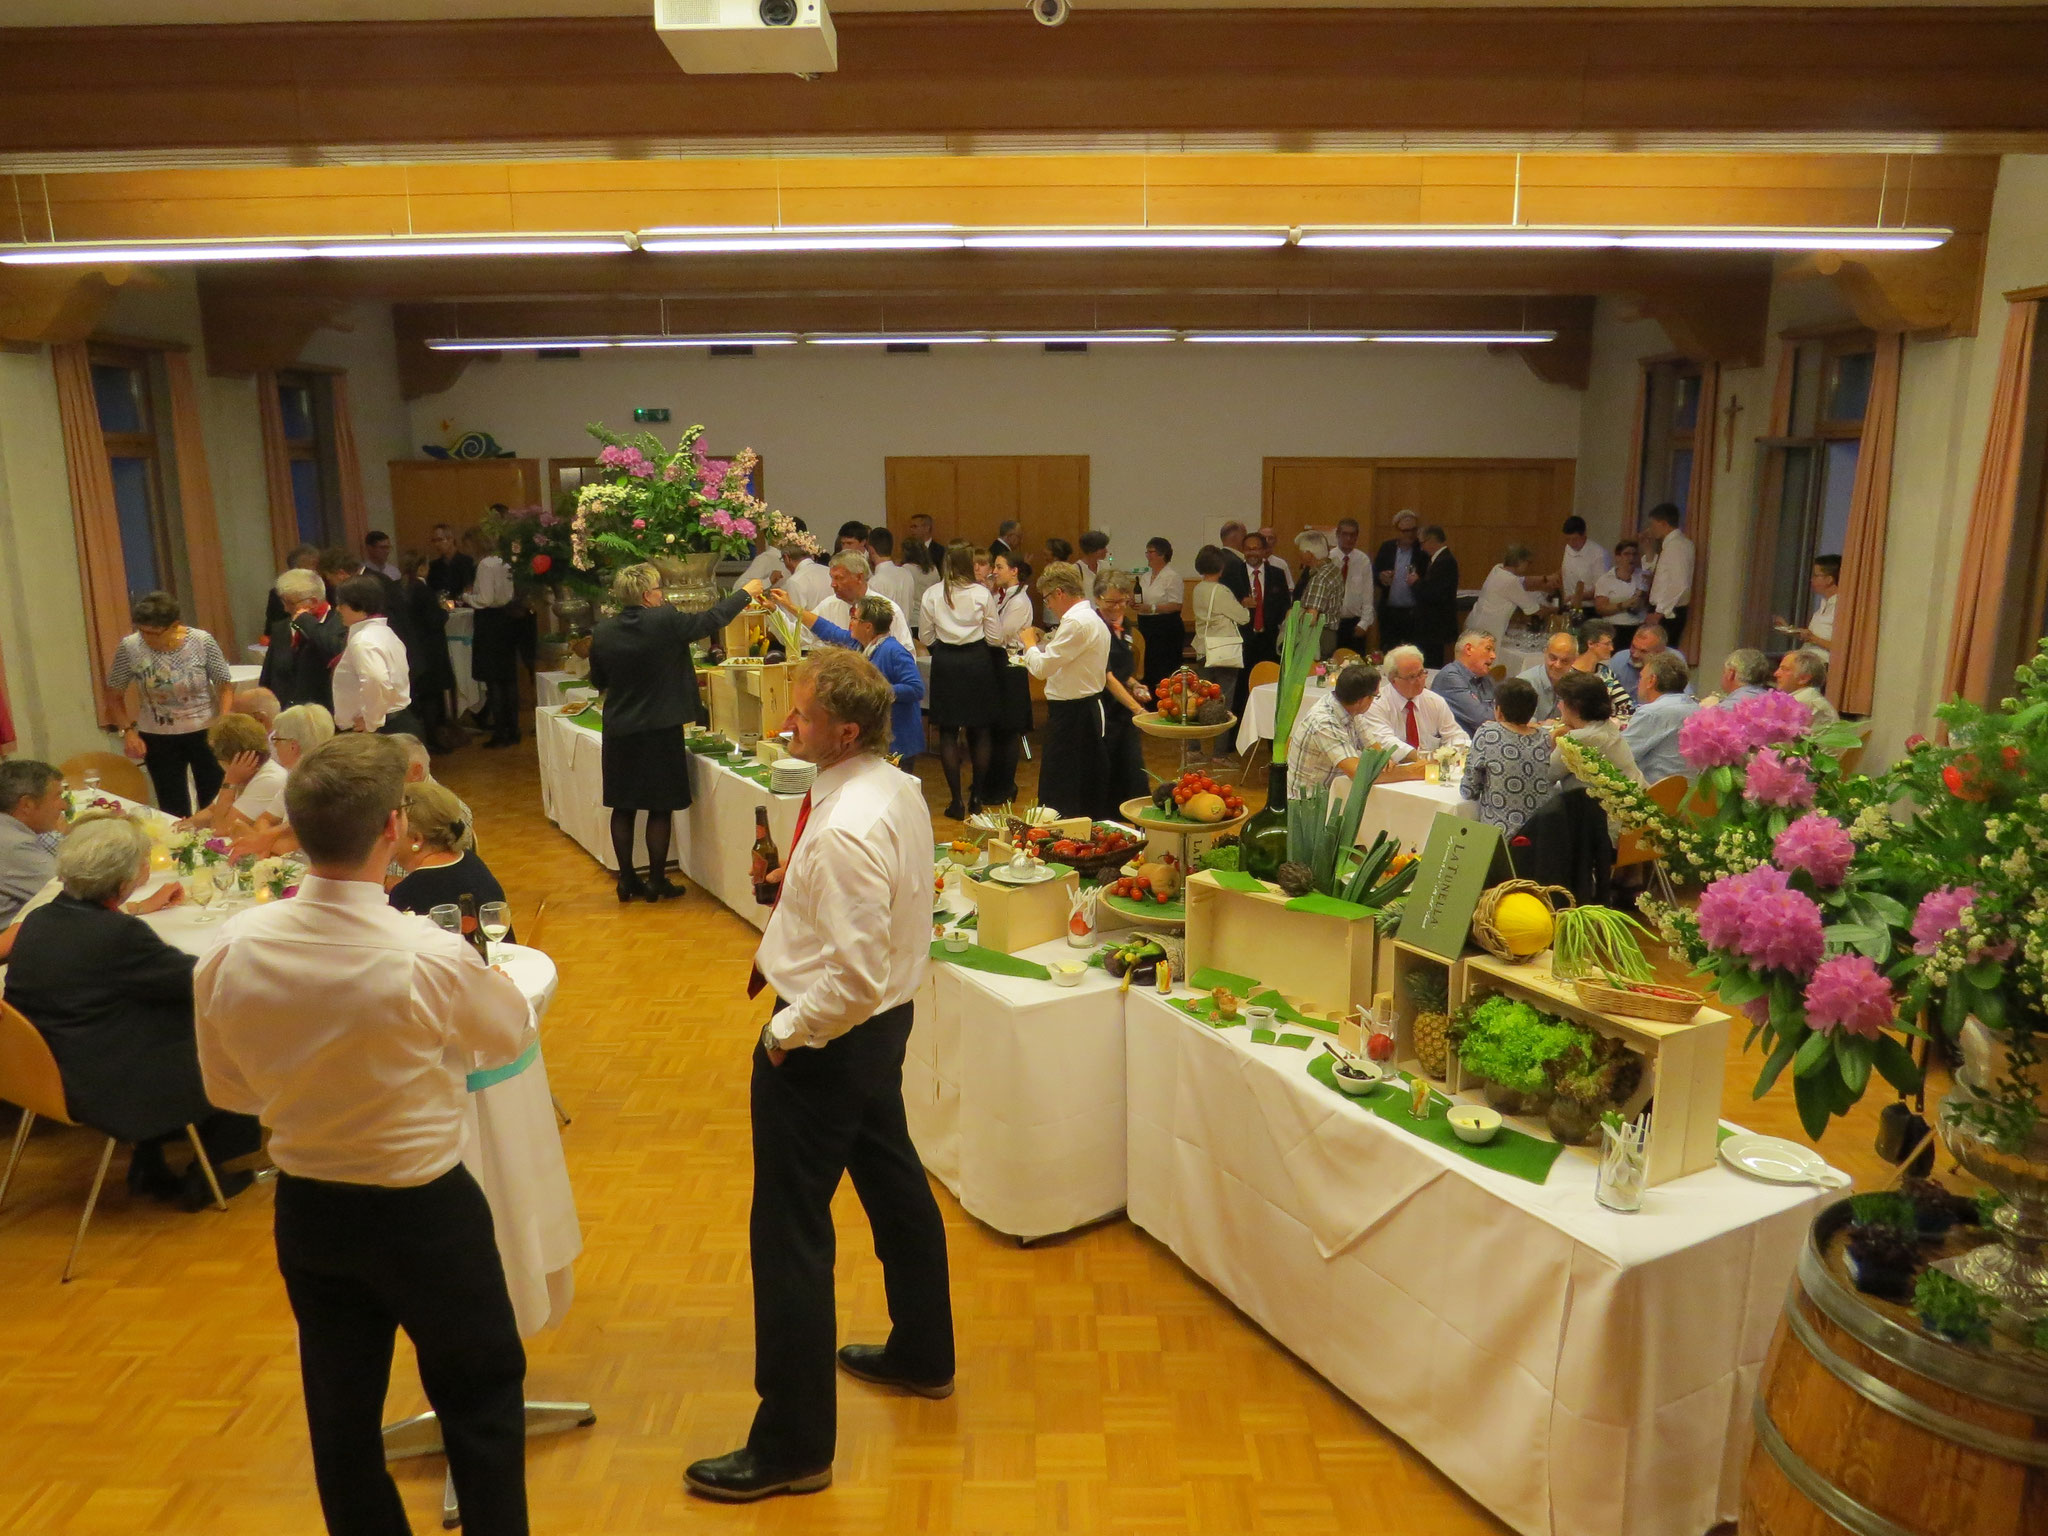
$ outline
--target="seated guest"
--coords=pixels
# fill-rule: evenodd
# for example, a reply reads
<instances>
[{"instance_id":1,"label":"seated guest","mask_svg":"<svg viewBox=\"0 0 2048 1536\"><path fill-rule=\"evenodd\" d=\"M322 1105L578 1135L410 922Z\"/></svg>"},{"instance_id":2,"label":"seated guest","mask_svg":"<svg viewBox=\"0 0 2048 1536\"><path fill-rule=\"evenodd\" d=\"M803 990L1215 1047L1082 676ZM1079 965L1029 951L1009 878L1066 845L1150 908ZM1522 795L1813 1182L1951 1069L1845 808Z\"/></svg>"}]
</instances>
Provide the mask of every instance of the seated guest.
<instances>
[{"instance_id":1,"label":"seated guest","mask_svg":"<svg viewBox=\"0 0 2048 1536\"><path fill-rule=\"evenodd\" d=\"M332 707L332 669L344 650L349 628L328 601L326 582L314 571L294 568L279 575L274 592L286 616L269 627L269 641L258 681L287 707L312 703L328 710Z\"/></svg>"},{"instance_id":2,"label":"seated guest","mask_svg":"<svg viewBox=\"0 0 2048 1536\"><path fill-rule=\"evenodd\" d=\"M1482 629L1468 629L1459 638L1454 648L1454 659L1438 670L1430 684L1431 690L1445 699L1461 727L1470 734L1495 717L1496 685L1491 673L1496 654L1495 637Z\"/></svg>"},{"instance_id":3,"label":"seated guest","mask_svg":"<svg viewBox=\"0 0 2048 1536\"><path fill-rule=\"evenodd\" d=\"M252 829L266 814L275 821L283 818L284 787L289 772L273 756L269 734L253 716L230 712L208 727L208 744L224 771L222 788L215 800L179 825L234 835Z\"/></svg>"},{"instance_id":4,"label":"seated guest","mask_svg":"<svg viewBox=\"0 0 2048 1536\"><path fill-rule=\"evenodd\" d=\"M816 614L804 614L804 622L820 640L835 646L860 650L892 685L891 748L905 771L913 771L912 762L923 746L922 702L925 690L913 653L895 631L904 621L887 598L871 593L853 603L849 628L843 628ZM771 590L770 598L786 600L786 594Z\"/></svg>"},{"instance_id":5,"label":"seated guest","mask_svg":"<svg viewBox=\"0 0 2048 1536\"><path fill-rule=\"evenodd\" d=\"M1575 635L1581 651L1573 664L1578 672L1595 677L1607 688L1613 708L1613 719L1624 722L1634 710L1634 698L1614 675L1607 663L1615 652L1615 625L1605 620L1590 620L1580 625Z\"/></svg>"},{"instance_id":6,"label":"seated guest","mask_svg":"<svg viewBox=\"0 0 2048 1536\"><path fill-rule=\"evenodd\" d=\"M1829 661L1825 653L1804 647L1786 653L1780 660L1774 675L1775 686L1807 705L1813 712L1812 730L1818 731L1840 721L1839 713L1825 695Z\"/></svg>"},{"instance_id":7,"label":"seated guest","mask_svg":"<svg viewBox=\"0 0 2048 1536\"><path fill-rule=\"evenodd\" d=\"M1746 698L1759 696L1769 691L1773 670L1769 661L1761 651L1751 648L1740 648L1730 653L1724 665L1720 696L1708 702L1730 707Z\"/></svg>"},{"instance_id":8,"label":"seated guest","mask_svg":"<svg viewBox=\"0 0 2048 1536\"><path fill-rule=\"evenodd\" d=\"M1453 714L1447 700L1427 687L1428 674L1420 648L1403 644L1386 654L1386 680L1390 685L1375 694L1363 718L1367 744L1393 750L1395 762L1404 762L1433 753L1441 746L1469 746L1470 737Z\"/></svg>"},{"instance_id":9,"label":"seated guest","mask_svg":"<svg viewBox=\"0 0 2048 1536\"><path fill-rule=\"evenodd\" d=\"M135 1146L127 1175L130 1192L177 1200L194 1211L211 1202L211 1192L196 1161L181 1180L170 1175L163 1149L195 1124L226 1195L236 1194L253 1182L250 1172L221 1172L222 1163L258 1150L262 1133L255 1118L215 1110L202 1087L194 1034L193 989L194 957L166 943L140 916L176 902L184 892L175 880L125 912L122 904L149 879L150 839L127 818L111 817L79 826L64 840L56 862L62 894L25 917L7 978L7 1000L37 1026L58 1064L70 1118Z\"/></svg>"},{"instance_id":10,"label":"seated guest","mask_svg":"<svg viewBox=\"0 0 2048 1536\"><path fill-rule=\"evenodd\" d=\"M333 672L334 718L339 729L386 734L403 731L419 735L418 723L411 710L411 680L406 648L385 616L386 588L381 576L362 574L343 582L334 604L347 628L347 642Z\"/></svg>"},{"instance_id":11,"label":"seated guest","mask_svg":"<svg viewBox=\"0 0 2048 1536\"><path fill-rule=\"evenodd\" d=\"M1652 783L1675 774L1691 780L1696 774L1679 750L1678 733L1685 720L1701 706L1684 692L1691 678L1683 658L1668 649L1651 656L1642 671L1640 701L1634 714L1622 726L1623 735L1645 780Z\"/></svg>"},{"instance_id":12,"label":"seated guest","mask_svg":"<svg viewBox=\"0 0 2048 1536\"><path fill-rule=\"evenodd\" d=\"M1537 696L1536 720L1543 723L1556 716L1555 686L1564 676L1573 671L1579 656L1578 642L1572 634L1560 631L1547 641L1542 661L1524 670L1520 675L1521 679L1530 683Z\"/></svg>"},{"instance_id":13,"label":"seated guest","mask_svg":"<svg viewBox=\"0 0 2048 1536\"><path fill-rule=\"evenodd\" d=\"M476 852L469 810L453 792L432 780L405 784L403 803L407 831L398 844L394 860L406 873L389 889L388 900L394 908L426 915L437 905L459 904L466 895L476 906L506 899L502 887Z\"/></svg>"},{"instance_id":14,"label":"seated guest","mask_svg":"<svg viewBox=\"0 0 2048 1536\"><path fill-rule=\"evenodd\" d=\"M318 705L300 705L280 713L269 735L272 760L287 775L304 756L336 734L330 712ZM273 809L255 818L252 826L236 838L231 851L234 857L261 857L293 851L299 846L291 830L285 805L281 802Z\"/></svg>"},{"instance_id":15,"label":"seated guest","mask_svg":"<svg viewBox=\"0 0 2048 1536\"><path fill-rule=\"evenodd\" d=\"M1523 679L1505 679L1498 688L1494 719L1481 724L1474 732L1460 785L1460 799L1474 803L1478 819L1498 828L1504 836L1513 836L1556 785L1550 765L1551 738L1531 721L1537 702L1534 688Z\"/></svg>"},{"instance_id":16,"label":"seated guest","mask_svg":"<svg viewBox=\"0 0 2048 1536\"><path fill-rule=\"evenodd\" d=\"M1666 635L1661 626L1651 623L1645 623L1635 628L1625 650L1620 651L1608 661L1609 669L1632 697L1640 702L1639 679L1644 666L1650 657L1668 649Z\"/></svg>"},{"instance_id":17,"label":"seated guest","mask_svg":"<svg viewBox=\"0 0 2048 1536\"><path fill-rule=\"evenodd\" d=\"M283 706L273 691L261 686L252 686L236 690L231 702L232 712L246 715L256 720L267 733Z\"/></svg>"},{"instance_id":18,"label":"seated guest","mask_svg":"<svg viewBox=\"0 0 2048 1536\"><path fill-rule=\"evenodd\" d=\"M1529 576L1533 555L1526 545L1512 544L1507 547L1500 562L1487 575L1471 610L1468 622L1470 628L1488 633L1498 639L1505 634L1515 612L1532 617L1544 608L1557 584L1557 578Z\"/></svg>"},{"instance_id":19,"label":"seated guest","mask_svg":"<svg viewBox=\"0 0 2048 1536\"><path fill-rule=\"evenodd\" d=\"M40 892L56 872L56 840L65 822L64 779L57 768L31 758L0 758L0 928L12 923L23 907Z\"/></svg>"},{"instance_id":20,"label":"seated guest","mask_svg":"<svg viewBox=\"0 0 2048 1536\"><path fill-rule=\"evenodd\" d=\"M1287 744L1287 791L1290 799L1313 793L1341 777L1354 777L1367 742L1362 719L1381 689L1381 675L1372 667L1354 663L1341 669L1330 692L1299 713Z\"/></svg>"},{"instance_id":21,"label":"seated guest","mask_svg":"<svg viewBox=\"0 0 2048 1536\"><path fill-rule=\"evenodd\" d=\"M1556 684L1558 720L1551 728L1552 741L1568 734L1574 742L1608 759L1631 780L1641 785L1645 780L1629 746L1612 717L1612 706L1607 691L1597 678L1572 670ZM1559 749L1553 746L1550 763L1553 775L1562 785L1574 779Z\"/></svg>"}]
</instances>

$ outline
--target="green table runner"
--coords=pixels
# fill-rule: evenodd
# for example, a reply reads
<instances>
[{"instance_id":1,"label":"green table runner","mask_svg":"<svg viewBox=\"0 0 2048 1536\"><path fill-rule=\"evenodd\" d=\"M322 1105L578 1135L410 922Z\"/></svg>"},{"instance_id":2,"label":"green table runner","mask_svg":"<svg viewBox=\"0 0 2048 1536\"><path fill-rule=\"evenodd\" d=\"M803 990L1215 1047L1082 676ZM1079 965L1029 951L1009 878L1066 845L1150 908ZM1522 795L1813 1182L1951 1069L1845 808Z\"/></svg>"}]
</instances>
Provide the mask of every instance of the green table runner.
<instances>
[{"instance_id":1,"label":"green table runner","mask_svg":"<svg viewBox=\"0 0 2048 1536\"><path fill-rule=\"evenodd\" d=\"M1357 1098L1338 1088L1333 1071L1333 1057L1319 1052L1307 1065L1308 1073L1326 1088L1390 1124L1485 1167L1538 1184L1544 1184L1552 1166L1565 1149L1561 1144L1542 1140L1503 1124L1491 1142L1477 1146L1458 1139L1447 1118L1448 1101L1433 1093L1428 1115L1419 1121L1409 1111L1409 1091L1379 1088Z\"/></svg>"},{"instance_id":2,"label":"green table runner","mask_svg":"<svg viewBox=\"0 0 2048 1536\"><path fill-rule=\"evenodd\" d=\"M1219 870L1210 871L1217 884L1224 889L1247 893L1256 893L1265 891L1269 888L1254 876L1235 870Z\"/></svg>"},{"instance_id":3,"label":"green table runner","mask_svg":"<svg viewBox=\"0 0 2048 1536\"><path fill-rule=\"evenodd\" d=\"M1374 915L1373 909L1321 893L1312 893L1288 900L1285 910L1333 916L1354 921L1369 918Z\"/></svg>"},{"instance_id":4,"label":"green table runner","mask_svg":"<svg viewBox=\"0 0 2048 1536\"><path fill-rule=\"evenodd\" d=\"M577 713L568 717L570 723L598 732L603 731L603 719L601 709L593 704L586 707Z\"/></svg>"},{"instance_id":5,"label":"green table runner","mask_svg":"<svg viewBox=\"0 0 2048 1536\"><path fill-rule=\"evenodd\" d=\"M1186 979L1186 985L1193 989L1208 991L1220 986L1242 997L1259 989L1259 983L1253 978L1205 966Z\"/></svg>"},{"instance_id":6,"label":"green table runner","mask_svg":"<svg viewBox=\"0 0 2048 1536\"><path fill-rule=\"evenodd\" d=\"M1050 971L1042 964L978 945L971 945L963 951L948 950L942 941L934 941L930 947L930 959L990 973L1050 981Z\"/></svg>"}]
</instances>

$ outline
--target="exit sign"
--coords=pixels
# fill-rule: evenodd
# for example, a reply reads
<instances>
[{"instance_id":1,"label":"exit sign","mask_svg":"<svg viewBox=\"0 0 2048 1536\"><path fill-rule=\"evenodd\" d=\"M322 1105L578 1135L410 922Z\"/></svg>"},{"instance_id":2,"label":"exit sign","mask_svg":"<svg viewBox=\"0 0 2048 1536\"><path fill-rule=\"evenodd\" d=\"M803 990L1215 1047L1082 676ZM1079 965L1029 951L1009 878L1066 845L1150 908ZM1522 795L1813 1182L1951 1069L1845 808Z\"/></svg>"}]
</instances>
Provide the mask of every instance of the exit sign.
<instances>
[{"instance_id":1,"label":"exit sign","mask_svg":"<svg viewBox=\"0 0 2048 1536\"><path fill-rule=\"evenodd\" d=\"M636 423L667 423L671 420L669 408L649 407L636 407L633 412L633 418Z\"/></svg>"}]
</instances>

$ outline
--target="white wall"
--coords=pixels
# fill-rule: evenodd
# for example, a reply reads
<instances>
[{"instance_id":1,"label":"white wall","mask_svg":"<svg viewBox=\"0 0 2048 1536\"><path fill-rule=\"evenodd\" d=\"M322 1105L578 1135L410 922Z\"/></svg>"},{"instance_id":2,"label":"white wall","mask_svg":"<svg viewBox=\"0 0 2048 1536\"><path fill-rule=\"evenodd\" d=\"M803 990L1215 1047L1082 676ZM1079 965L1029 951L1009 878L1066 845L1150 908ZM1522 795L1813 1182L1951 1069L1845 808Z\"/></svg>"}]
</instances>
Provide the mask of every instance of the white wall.
<instances>
[{"instance_id":1,"label":"white wall","mask_svg":"<svg viewBox=\"0 0 2048 1536\"><path fill-rule=\"evenodd\" d=\"M1144 539L1161 533L1188 552L1228 518L1254 519L1261 506L1262 458L1294 455L1575 457L1579 444L1580 392L1538 381L1519 360L1461 348L1262 348L1183 345L1102 347L1082 356L992 344L899 356L854 349L768 348L750 358L713 358L685 352L587 352L578 360L537 361L526 355L473 363L452 390L412 403L412 443L440 441L444 419L460 430L485 430L524 457L588 457L596 446L582 428L593 419L630 432L634 406L667 406L674 414L665 439L702 420L714 452L750 446L763 456L770 503L826 530L849 518L878 522L885 511L884 458L891 455L1089 454L1092 523L1110 534L1115 558L1136 563Z\"/></svg>"},{"instance_id":2,"label":"white wall","mask_svg":"<svg viewBox=\"0 0 2048 1536\"><path fill-rule=\"evenodd\" d=\"M1584 395L1575 489L1575 511L1587 520L1589 536L1611 549L1620 534L1622 511L1630 496L1628 481L1643 359L1668 354L1673 350L1663 330L1655 321L1636 317L1624 302L1604 297L1596 305L1590 380Z\"/></svg>"}]
</instances>

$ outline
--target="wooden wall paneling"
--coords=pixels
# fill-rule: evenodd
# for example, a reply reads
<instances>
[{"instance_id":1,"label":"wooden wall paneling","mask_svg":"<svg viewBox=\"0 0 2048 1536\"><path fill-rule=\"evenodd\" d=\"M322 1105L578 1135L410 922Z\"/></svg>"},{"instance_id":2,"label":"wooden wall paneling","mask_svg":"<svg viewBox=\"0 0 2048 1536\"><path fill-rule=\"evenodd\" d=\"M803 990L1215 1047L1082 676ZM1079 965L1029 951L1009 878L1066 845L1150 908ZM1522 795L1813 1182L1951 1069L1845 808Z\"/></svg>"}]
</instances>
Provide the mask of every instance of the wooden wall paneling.
<instances>
[{"instance_id":1,"label":"wooden wall paneling","mask_svg":"<svg viewBox=\"0 0 2048 1536\"><path fill-rule=\"evenodd\" d=\"M1462 584L1475 588L1511 541L1529 545L1541 571L1554 570L1562 555L1562 522L1573 511L1574 460L1270 458L1265 461L1264 521L1275 528L1286 558L1293 535L1308 526L1329 527L1342 516L1355 516L1361 524L1360 545L1372 550L1392 534L1392 517L1401 510L1414 510L1425 524L1441 524L1459 561Z\"/></svg>"},{"instance_id":2,"label":"wooden wall paneling","mask_svg":"<svg viewBox=\"0 0 2048 1536\"><path fill-rule=\"evenodd\" d=\"M885 508L888 525L901 537L910 517L921 513L933 519L935 536L942 544L960 538L977 547L988 546L1003 521L1014 518L1023 524L1024 551L1035 568L1042 566L1045 538L1056 535L1076 544L1089 525L1089 461L1086 455L964 455L956 456L891 456L885 459Z\"/></svg>"},{"instance_id":3,"label":"wooden wall paneling","mask_svg":"<svg viewBox=\"0 0 2048 1536\"><path fill-rule=\"evenodd\" d=\"M516 507L539 501L540 463L537 459L442 461L421 459L389 461L394 541L399 548L427 549L431 528L444 521L460 532L480 522L494 502Z\"/></svg>"},{"instance_id":4,"label":"wooden wall paneling","mask_svg":"<svg viewBox=\"0 0 2048 1536\"><path fill-rule=\"evenodd\" d=\"M1293 538L1307 527L1329 529L1346 516L1359 520L1361 547L1376 548L1372 525L1374 517L1374 460L1341 458L1268 458L1264 460L1261 526L1272 526L1280 543L1279 553L1292 567L1299 564L1293 549Z\"/></svg>"},{"instance_id":5,"label":"wooden wall paneling","mask_svg":"<svg viewBox=\"0 0 2048 1536\"><path fill-rule=\"evenodd\" d=\"M1024 535L1027 549L1036 557L1043 536L1029 525L1021 499L1020 461L1014 456L965 455L954 458L957 491L954 526L949 530L940 524L941 535L949 539L959 539L977 547L985 547L993 540L1001 523L1012 518L1026 522Z\"/></svg>"},{"instance_id":6,"label":"wooden wall paneling","mask_svg":"<svg viewBox=\"0 0 2048 1536\"><path fill-rule=\"evenodd\" d=\"M1018 518L1023 522L1026 547L1035 569L1042 566L1044 542L1049 535L1063 537L1078 548L1079 538L1090 526L1089 459L1086 455L1072 456L1041 455L1018 458ZM1135 553L1123 550L1119 558ZM994 534L992 526L984 539Z\"/></svg>"},{"instance_id":7,"label":"wooden wall paneling","mask_svg":"<svg viewBox=\"0 0 2048 1536\"><path fill-rule=\"evenodd\" d=\"M923 456L892 456L885 458L885 521L899 539L904 536L911 517L922 515L933 519L935 540L943 545L958 525L958 488L954 459Z\"/></svg>"}]
</instances>

